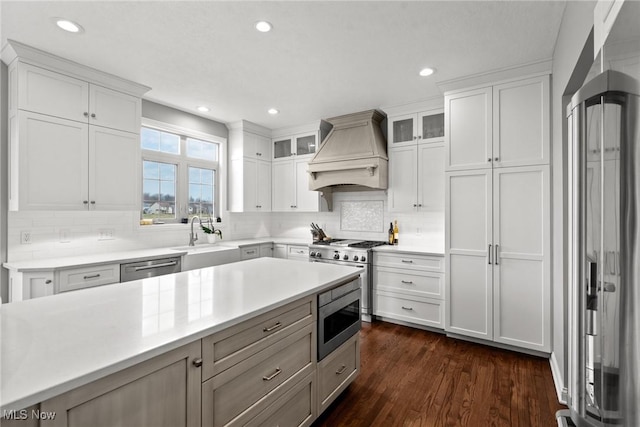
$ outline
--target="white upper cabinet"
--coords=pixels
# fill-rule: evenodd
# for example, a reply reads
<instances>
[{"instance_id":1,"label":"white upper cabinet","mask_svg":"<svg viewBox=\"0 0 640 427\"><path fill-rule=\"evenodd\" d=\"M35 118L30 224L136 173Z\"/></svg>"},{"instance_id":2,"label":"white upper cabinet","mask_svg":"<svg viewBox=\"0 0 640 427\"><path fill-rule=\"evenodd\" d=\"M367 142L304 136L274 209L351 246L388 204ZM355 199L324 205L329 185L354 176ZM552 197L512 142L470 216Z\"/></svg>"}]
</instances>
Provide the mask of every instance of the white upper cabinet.
<instances>
[{"instance_id":1,"label":"white upper cabinet","mask_svg":"<svg viewBox=\"0 0 640 427\"><path fill-rule=\"evenodd\" d=\"M445 115L446 167L447 171L478 169L487 169L495 167L507 167L549 163L550 137L549 76L545 75L537 77L500 84L489 87L445 94Z\"/></svg>"},{"instance_id":2,"label":"white upper cabinet","mask_svg":"<svg viewBox=\"0 0 640 427\"><path fill-rule=\"evenodd\" d=\"M388 149L402 146L415 144L419 142L436 142L441 140L444 136L444 114L441 109L438 113L431 111L394 116L389 118L388 132L389 136L388 141Z\"/></svg>"},{"instance_id":3,"label":"white upper cabinet","mask_svg":"<svg viewBox=\"0 0 640 427\"><path fill-rule=\"evenodd\" d=\"M388 132L390 136L388 143L389 169L388 208L390 212L434 211L444 212L444 114L442 108L425 112L393 116L388 118Z\"/></svg>"},{"instance_id":4,"label":"white upper cabinet","mask_svg":"<svg viewBox=\"0 0 640 427\"><path fill-rule=\"evenodd\" d=\"M140 177L140 162L139 139L138 135L113 129L96 126L89 126L89 191L86 199L89 203L89 209L108 210L137 210L140 205L139 201L141 192L139 187Z\"/></svg>"},{"instance_id":5,"label":"white upper cabinet","mask_svg":"<svg viewBox=\"0 0 640 427\"><path fill-rule=\"evenodd\" d=\"M446 170L475 169L492 168L492 88L484 88L445 96L445 127L446 155Z\"/></svg>"},{"instance_id":6,"label":"white upper cabinet","mask_svg":"<svg viewBox=\"0 0 640 427\"><path fill-rule=\"evenodd\" d=\"M24 110L87 123L134 133L139 133L140 124L141 102L140 98L71 77L26 63L17 63L18 73L18 109Z\"/></svg>"},{"instance_id":7,"label":"white upper cabinet","mask_svg":"<svg viewBox=\"0 0 640 427\"><path fill-rule=\"evenodd\" d=\"M309 175L307 171L308 163L308 159L301 159L273 162L272 169L272 202L272 211L315 212L320 211L320 196L319 192L309 190Z\"/></svg>"},{"instance_id":8,"label":"white upper cabinet","mask_svg":"<svg viewBox=\"0 0 640 427\"><path fill-rule=\"evenodd\" d=\"M91 84L89 90L89 123L92 125L101 126L138 134L140 130L141 104L141 98L133 96L103 87Z\"/></svg>"},{"instance_id":9,"label":"white upper cabinet","mask_svg":"<svg viewBox=\"0 0 640 427\"><path fill-rule=\"evenodd\" d=\"M89 84L84 81L25 63L17 63L17 109L34 112L71 120L88 122Z\"/></svg>"},{"instance_id":10,"label":"white upper cabinet","mask_svg":"<svg viewBox=\"0 0 640 427\"><path fill-rule=\"evenodd\" d=\"M495 167L507 167L549 163L550 138L549 85L548 76L535 78L493 86L493 162Z\"/></svg>"},{"instance_id":11,"label":"white upper cabinet","mask_svg":"<svg viewBox=\"0 0 640 427\"><path fill-rule=\"evenodd\" d=\"M258 125L243 120L229 125L229 152L228 181L228 209L233 212L271 212L272 187L271 182L272 176L271 165L271 139L265 135L271 131Z\"/></svg>"},{"instance_id":12,"label":"white upper cabinet","mask_svg":"<svg viewBox=\"0 0 640 427\"><path fill-rule=\"evenodd\" d=\"M139 139L141 108L141 95L150 88L65 60L11 40L2 51L3 60L9 64L9 209L14 210L138 210L140 201L139 181L140 154Z\"/></svg>"},{"instance_id":13,"label":"white upper cabinet","mask_svg":"<svg viewBox=\"0 0 640 427\"><path fill-rule=\"evenodd\" d=\"M389 174L388 209L392 212L433 211L444 212L444 157L445 153L444 144L441 139L439 143L420 144L411 146L405 146L394 148L389 151Z\"/></svg>"},{"instance_id":14,"label":"white upper cabinet","mask_svg":"<svg viewBox=\"0 0 640 427\"><path fill-rule=\"evenodd\" d=\"M11 171L10 210L40 210L56 208L62 210L87 210L88 194L88 161L89 157L88 132L88 124L30 112L24 112L19 115L19 124L14 129L12 124L12 142L20 142L11 145Z\"/></svg>"},{"instance_id":15,"label":"white upper cabinet","mask_svg":"<svg viewBox=\"0 0 640 427\"><path fill-rule=\"evenodd\" d=\"M273 140L273 160L284 160L293 156L300 156L313 155L317 150L319 143L319 136L317 131L290 136L275 138Z\"/></svg>"}]
</instances>

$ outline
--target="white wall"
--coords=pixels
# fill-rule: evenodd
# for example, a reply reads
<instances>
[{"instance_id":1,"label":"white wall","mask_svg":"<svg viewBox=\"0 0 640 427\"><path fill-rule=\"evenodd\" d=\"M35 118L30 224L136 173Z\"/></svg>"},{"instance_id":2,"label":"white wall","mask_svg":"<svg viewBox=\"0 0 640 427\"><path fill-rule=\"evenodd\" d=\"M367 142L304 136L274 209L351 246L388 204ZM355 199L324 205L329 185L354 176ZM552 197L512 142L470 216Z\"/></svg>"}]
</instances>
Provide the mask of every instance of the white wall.
<instances>
[{"instance_id":1,"label":"white wall","mask_svg":"<svg viewBox=\"0 0 640 427\"><path fill-rule=\"evenodd\" d=\"M588 42L590 32L593 26L593 13L595 1L568 1L565 10L553 57L552 82L552 163L553 185L552 191L553 219L552 241L553 251L552 281L553 285L553 348L551 362L559 398L565 400L568 381L567 348L567 321L566 314L568 285L567 280L568 269L567 254L567 179L566 175L567 155L566 125L565 116L566 97L575 91L574 87L581 84L579 76L584 77L582 70L576 70L584 67L581 52L589 50Z\"/></svg>"}]
</instances>

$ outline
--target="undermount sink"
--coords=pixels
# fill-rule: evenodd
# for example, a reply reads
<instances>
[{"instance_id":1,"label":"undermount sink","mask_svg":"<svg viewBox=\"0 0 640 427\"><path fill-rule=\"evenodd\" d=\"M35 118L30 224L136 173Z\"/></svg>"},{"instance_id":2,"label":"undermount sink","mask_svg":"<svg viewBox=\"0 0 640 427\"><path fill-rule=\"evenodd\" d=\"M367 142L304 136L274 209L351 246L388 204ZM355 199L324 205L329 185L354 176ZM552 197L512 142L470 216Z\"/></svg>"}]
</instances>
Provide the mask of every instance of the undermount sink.
<instances>
[{"instance_id":1,"label":"undermount sink","mask_svg":"<svg viewBox=\"0 0 640 427\"><path fill-rule=\"evenodd\" d=\"M182 261L182 271L185 271L240 261L240 248L233 246L225 246L218 244L200 244L202 245L173 247L170 249L178 251L186 251Z\"/></svg>"}]
</instances>

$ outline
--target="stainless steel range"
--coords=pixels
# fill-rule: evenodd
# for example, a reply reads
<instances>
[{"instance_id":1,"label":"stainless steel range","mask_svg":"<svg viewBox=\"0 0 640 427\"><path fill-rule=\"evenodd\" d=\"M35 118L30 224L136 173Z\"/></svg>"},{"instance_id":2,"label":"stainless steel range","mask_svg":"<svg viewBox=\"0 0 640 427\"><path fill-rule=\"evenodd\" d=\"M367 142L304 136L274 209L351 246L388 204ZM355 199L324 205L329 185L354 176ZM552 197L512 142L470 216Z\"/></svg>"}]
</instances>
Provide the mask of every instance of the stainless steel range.
<instances>
[{"instance_id":1,"label":"stainless steel range","mask_svg":"<svg viewBox=\"0 0 640 427\"><path fill-rule=\"evenodd\" d=\"M380 241L350 240L346 239L331 239L333 240L315 242L309 246L309 258L310 262L319 262L358 267L364 269L361 276L362 282L362 293L361 306L362 320L371 321L372 309L372 276L371 271L372 261L372 248L387 244L386 242Z\"/></svg>"}]
</instances>

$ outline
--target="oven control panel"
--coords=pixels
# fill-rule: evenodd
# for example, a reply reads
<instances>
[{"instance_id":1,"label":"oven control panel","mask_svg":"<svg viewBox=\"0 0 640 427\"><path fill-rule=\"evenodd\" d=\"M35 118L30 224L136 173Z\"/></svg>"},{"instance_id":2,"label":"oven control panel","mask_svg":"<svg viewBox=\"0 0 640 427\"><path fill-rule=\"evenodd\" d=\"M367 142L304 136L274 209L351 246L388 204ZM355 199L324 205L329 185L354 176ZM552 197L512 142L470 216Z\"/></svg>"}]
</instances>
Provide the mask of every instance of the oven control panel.
<instances>
[{"instance_id":1,"label":"oven control panel","mask_svg":"<svg viewBox=\"0 0 640 427\"><path fill-rule=\"evenodd\" d=\"M323 248L310 248L309 255L310 259L319 259L332 260L344 262L363 263L367 263L369 258L367 250L362 250L347 248L334 248L325 247Z\"/></svg>"}]
</instances>

